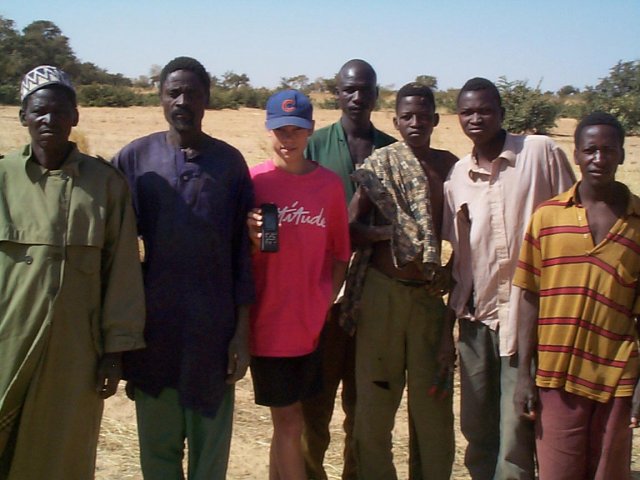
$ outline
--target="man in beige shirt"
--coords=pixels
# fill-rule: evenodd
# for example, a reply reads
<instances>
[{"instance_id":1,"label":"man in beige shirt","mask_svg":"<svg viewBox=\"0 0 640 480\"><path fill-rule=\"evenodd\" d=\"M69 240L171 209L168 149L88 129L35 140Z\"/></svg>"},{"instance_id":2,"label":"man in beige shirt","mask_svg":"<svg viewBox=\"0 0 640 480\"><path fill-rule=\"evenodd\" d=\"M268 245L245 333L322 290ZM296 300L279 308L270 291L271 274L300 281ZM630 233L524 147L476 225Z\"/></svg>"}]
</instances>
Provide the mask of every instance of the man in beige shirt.
<instances>
[{"instance_id":1,"label":"man in beige shirt","mask_svg":"<svg viewBox=\"0 0 640 480\"><path fill-rule=\"evenodd\" d=\"M468 81L461 90L457 102L459 121L464 132L474 143L473 151L454 166L445 185L445 199L443 237L451 242L454 252L453 276L456 283L448 304L459 321L459 344L461 371L461 430L469 443L465 455L465 463L473 479L534 479L534 443L532 427L515 416L512 399L517 376L516 335L517 322L511 284L524 232L531 214L539 203L568 189L575 182L573 172L565 154L548 137L511 135L501 128L504 113L499 92L493 83L480 77Z\"/></svg>"}]
</instances>

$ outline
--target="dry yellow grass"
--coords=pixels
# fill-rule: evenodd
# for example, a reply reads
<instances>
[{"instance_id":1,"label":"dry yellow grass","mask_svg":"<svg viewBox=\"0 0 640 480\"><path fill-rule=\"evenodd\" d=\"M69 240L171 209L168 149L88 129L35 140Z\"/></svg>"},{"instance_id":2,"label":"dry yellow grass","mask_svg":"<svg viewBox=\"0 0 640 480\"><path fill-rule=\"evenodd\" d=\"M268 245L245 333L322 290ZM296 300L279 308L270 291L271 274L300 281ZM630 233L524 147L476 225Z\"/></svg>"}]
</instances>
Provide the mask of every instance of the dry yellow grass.
<instances>
[{"instance_id":1,"label":"dry yellow grass","mask_svg":"<svg viewBox=\"0 0 640 480\"><path fill-rule=\"evenodd\" d=\"M160 107L134 107L125 109L107 108L81 108L80 123L74 134L86 152L110 159L123 145L138 137L167 127ZM267 479L268 449L271 432L271 423L268 409L254 405L250 378L244 378L237 386L234 431L228 479ZM106 404L98 456L97 479L142 479L138 466L136 430L133 405L120 393ZM263 111L251 109L206 112L203 128L206 132L235 146L241 150L250 166L269 156ZM433 136L433 147L448 149L459 156L466 154L472 145L461 132L455 115L444 115ZM0 107L0 155L28 142L27 131L18 123L18 107ZM626 145L626 161L619 171L619 179L627 183L636 194L640 194L640 137L628 137ZM406 398L400 408L394 433L394 451L399 478L408 478L407 458ZM343 435L341 429L343 415L337 403L331 427L334 440L327 454L327 471L331 479L340 478ZM575 121L562 118L551 136L570 156L573 149L572 135ZM465 443L458 431L453 479L469 479L462 463ZM388 111L374 112L373 120L378 128L396 135L392 123L393 113ZM339 111L316 110L315 115L317 129L339 119ZM640 445L635 441L633 470L640 471ZM458 412L458 398L456 394L455 408ZM639 472L633 477L640 479Z\"/></svg>"},{"instance_id":2,"label":"dry yellow grass","mask_svg":"<svg viewBox=\"0 0 640 480\"><path fill-rule=\"evenodd\" d=\"M88 153L110 158L126 143L145 134L165 129L166 124L160 107L102 108L80 108L80 122L73 135L80 138ZM237 110L209 111L205 116L203 128L206 132L235 146L242 152L250 166L269 157L266 133L264 127L264 111L244 108ZM471 146L469 140L461 133L456 115L442 115L440 124L435 130L433 136L433 147L449 149L458 156L466 154ZM26 129L20 126L18 119L18 107L0 107L0 154L5 153L27 142L28 136ZM640 193L640 137L628 137L626 141L626 161L619 171L619 178L630 186L635 193ZM551 136L571 158L573 149L573 130L576 122L571 119L560 119ZM380 111L373 114L373 120L377 127L391 134L396 135L392 122L393 111ZM338 120L339 111L316 109L315 116L317 129Z\"/></svg>"}]
</instances>

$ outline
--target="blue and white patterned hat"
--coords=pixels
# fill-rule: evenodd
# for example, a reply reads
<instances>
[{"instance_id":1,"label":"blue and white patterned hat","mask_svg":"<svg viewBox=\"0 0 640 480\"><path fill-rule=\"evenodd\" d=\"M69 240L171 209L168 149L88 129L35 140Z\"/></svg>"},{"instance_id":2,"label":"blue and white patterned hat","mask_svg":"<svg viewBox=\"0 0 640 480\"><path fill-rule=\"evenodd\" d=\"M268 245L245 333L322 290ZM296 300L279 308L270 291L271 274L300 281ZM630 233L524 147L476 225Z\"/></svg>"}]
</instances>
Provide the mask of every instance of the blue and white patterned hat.
<instances>
[{"instance_id":1,"label":"blue and white patterned hat","mask_svg":"<svg viewBox=\"0 0 640 480\"><path fill-rule=\"evenodd\" d=\"M32 93L44 87L52 85L59 85L69 89L75 94L75 90L67 74L59 68L47 65L43 65L36 67L27 73L22 80L20 90L21 101L23 102L26 97Z\"/></svg>"}]
</instances>

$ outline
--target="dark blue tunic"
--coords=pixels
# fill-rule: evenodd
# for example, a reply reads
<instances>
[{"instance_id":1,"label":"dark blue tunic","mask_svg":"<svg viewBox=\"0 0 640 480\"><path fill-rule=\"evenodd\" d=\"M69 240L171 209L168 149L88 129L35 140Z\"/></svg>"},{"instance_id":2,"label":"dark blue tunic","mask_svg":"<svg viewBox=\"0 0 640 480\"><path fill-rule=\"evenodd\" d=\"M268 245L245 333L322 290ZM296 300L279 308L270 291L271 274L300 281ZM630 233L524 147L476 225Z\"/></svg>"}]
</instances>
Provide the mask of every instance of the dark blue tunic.
<instances>
[{"instance_id":1,"label":"dark blue tunic","mask_svg":"<svg viewBox=\"0 0 640 480\"><path fill-rule=\"evenodd\" d=\"M138 231L144 242L146 257L143 264L147 314L145 333L146 349L126 354L124 361L124 377L146 393L157 396L164 387L177 388L183 406L213 417L224 395L228 345L235 331L237 306L252 303L254 297L246 219L247 212L253 205L253 192L247 166L240 152L224 142L208 137L206 144L194 158L187 158L183 151L167 143L165 131L134 140L117 154L113 162L126 176L131 187L138 224Z\"/></svg>"}]
</instances>

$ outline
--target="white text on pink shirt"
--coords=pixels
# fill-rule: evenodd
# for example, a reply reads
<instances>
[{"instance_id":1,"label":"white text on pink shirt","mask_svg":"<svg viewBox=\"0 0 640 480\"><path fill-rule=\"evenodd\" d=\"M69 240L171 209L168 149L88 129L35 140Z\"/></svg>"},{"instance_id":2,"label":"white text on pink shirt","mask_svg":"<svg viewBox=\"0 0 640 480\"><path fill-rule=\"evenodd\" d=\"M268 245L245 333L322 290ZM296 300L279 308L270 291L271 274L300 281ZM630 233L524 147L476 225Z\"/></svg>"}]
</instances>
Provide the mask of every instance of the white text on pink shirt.
<instances>
[{"instance_id":1,"label":"white text on pink shirt","mask_svg":"<svg viewBox=\"0 0 640 480\"><path fill-rule=\"evenodd\" d=\"M305 224L318 226L322 228L326 228L326 219L324 215L324 208L322 208L318 214L314 216L302 206L298 206L299 201L295 201L291 206L285 206L279 209L279 219L280 223L291 223L297 225Z\"/></svg>"}]
</instances>

